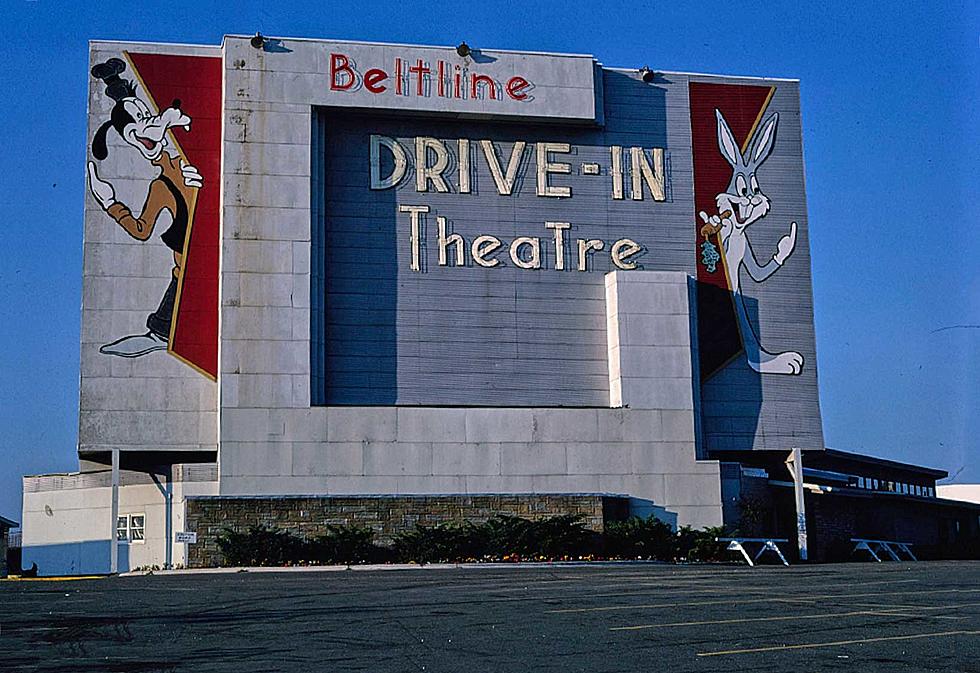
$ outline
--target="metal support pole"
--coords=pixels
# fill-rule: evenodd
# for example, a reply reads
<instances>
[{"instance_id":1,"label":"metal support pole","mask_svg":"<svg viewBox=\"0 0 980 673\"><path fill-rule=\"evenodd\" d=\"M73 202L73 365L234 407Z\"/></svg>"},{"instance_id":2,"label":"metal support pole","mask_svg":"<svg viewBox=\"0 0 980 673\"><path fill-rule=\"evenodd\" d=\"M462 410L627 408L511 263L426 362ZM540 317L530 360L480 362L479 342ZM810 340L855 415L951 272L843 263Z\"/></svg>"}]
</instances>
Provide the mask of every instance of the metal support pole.
<instances>
[{"instance_id":1,"label":"metal support pole","mask_svg":"<svg viewBox=\"0 0 980 673\"><path fill-rule=\"evenodd\" d=\"M173 514L172 510L173 504L173 465L168 467L165 477L166 478L165 499L165 532L166 536L165 551L165 560L164 567L167 569L173 569Z\"/></svg>"},{"instance_id":2,"label":"metal support pole","mask_svg":"<svg viewBox=\"0 0 980 673\"><path fill-rule=\"evenodd\" d=\"M110 540L110 573L114 574L118 573L118 551L117 528L119 509L120 456L119 449L113 449L111 453L111 517Z\"/></svg>"},{"instance_id":3,"label":"metal support pole","mask_svg":"<svg viewBox=\"0 0 980 673\"><path fill-rule=\"evenodd\" d=\"M163 497L165 517L165 528L164 569L173 569L173 510L172 512L173 497L174 465L167 465L162 472L164 482L162 485L156 473L152 472L149 473L154 483Z\"/></svg>"},{"instance_id":4,"label":"metal support pole","mask_svg":"<svg viewBox=\"0 0 980 673\"><path fill-rule=\"evenodd\" d=\"M799 556L801 561L806 561L808 557L807 540L806 517L803 487L803 471L802 452L800 448L794 448L786 461L787 466L793 477L795 498L797 529Z\"/></svg>"}]
</instances>

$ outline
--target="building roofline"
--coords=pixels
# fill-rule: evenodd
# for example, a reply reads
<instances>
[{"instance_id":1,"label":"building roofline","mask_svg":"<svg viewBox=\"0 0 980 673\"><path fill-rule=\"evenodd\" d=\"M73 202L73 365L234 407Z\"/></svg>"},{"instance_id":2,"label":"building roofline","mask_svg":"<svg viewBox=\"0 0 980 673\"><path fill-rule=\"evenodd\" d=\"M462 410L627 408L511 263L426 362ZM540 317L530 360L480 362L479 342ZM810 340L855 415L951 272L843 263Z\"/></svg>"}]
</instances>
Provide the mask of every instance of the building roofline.
<instances>
[{"instance_id":1,"label":"building roofline","mask_svg":"<svg viewBox=\"0 0 980 673\"><path fill-rule=\"evenodd\" d=\"M442 45L353 40L340 38L321 37L264 36L268 39L304 42L335 42L361 46L394 47L436 49L455 49L457 45ZM90 39L89 44L109 45L126 44L142 47L164 46L169 47L186 47L220 49L228 38L241 39L250 39L253 35L233 34L225 34L219 44L199 44L179 42L141 41L101 39ZM590 59L604 70L632 73L636 72L641 68L606 66L593 54L544 51L501 49L489 47L485 51L504 54ZM679 75L695 77L707 77L761 81L770 81L800 84L799 78L794 78L728 74L724 73L708 73L654 68L656 72L669 75Z\"/></svg>"},{"instance_id":2,"label":"building roofline","mask_svg":"<svg viewBox=\"0 0 980 673\"><path fill-rule=\"evenodd\" d=\"M340 38L319 37L269 36L263 35L265 39L282 40L289 40L303 42L338 42L362 46L401 47L409 48L456 49L456 45L441 45L371 41L352 40ZM487 47L485 51L508 54L551 56L595 59L595 55L580 53L569 53L540 51L500 49ZM223 35L222 44L227 38L244 39L251 39L253 35L231 34ZM481 47L470 47L475 51L484 51Z\"/></svg>"},{"instance_id":3,"label":"building roofline","mask_svg":"<svg viewBox=\"0 0 980 673\"><path fill-rule=\"evenodd\" d=\"M2 516L0 516L0 526L11 528L17 528L20 524L17 522Z\"/></svg>"},{"instance_id":4,"label":"building roofline","mask_svg":"<svg viewBox=\"0 0 980 673\"><path fill-rule=\"evenodd\" d=\"M679 70L670 70L655 68L651 68L656 74L671 75L677 75L693 77L709 77L727 79L736 79L758 81L770 81L800 84L800 79L794 78L743 75L695 72ZM606 66L599 63L604 70L627 73L636 73L640 68L635 68L612 66Z\"/></svg>"},{"instance_id":5,"label":"building roofline","mask_svg":"<svg viewBox=\"0 0 980 673\"><path fill-rule=\"evenodd\" d=\"M843 451L836 449L826 448L823 453L829 457L837 458L881 466L918 472L930 475L940 479L944 478L948 476L948 472L944 470L886 459L868 455Z\"/></svg>"}]
</instances>

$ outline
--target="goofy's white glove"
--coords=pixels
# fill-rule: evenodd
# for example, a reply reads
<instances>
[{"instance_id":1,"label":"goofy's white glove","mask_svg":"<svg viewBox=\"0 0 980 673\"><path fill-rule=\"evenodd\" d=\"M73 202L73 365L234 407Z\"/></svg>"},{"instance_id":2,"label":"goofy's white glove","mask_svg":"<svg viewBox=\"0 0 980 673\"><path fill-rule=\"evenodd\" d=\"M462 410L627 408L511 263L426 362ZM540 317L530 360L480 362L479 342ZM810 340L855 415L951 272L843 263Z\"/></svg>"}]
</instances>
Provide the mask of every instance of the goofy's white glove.
<instances>
[{"instance_id":1,"label":"goofy's white glove","mask_svg":"<svg viewBox=\"0 0 980 673\"><path fill-rule=\"evenodd\" d=\"M101 179L98 175L95 163L90 161L88 164L88 173L90 190L103 209L106 210L116 202L114 190L111 184Z\"/></svg>"},{"instance_id":2,"label":"goofy's white glove","mask_svg":"<svg viewBox=\"0 0 980 673\"><path fill-rule=\"evenodd\" d=\"M200 188L203 186L203 177L195 167L181 160L181 171L185 186Z\"/></svg>"}]
</instances>

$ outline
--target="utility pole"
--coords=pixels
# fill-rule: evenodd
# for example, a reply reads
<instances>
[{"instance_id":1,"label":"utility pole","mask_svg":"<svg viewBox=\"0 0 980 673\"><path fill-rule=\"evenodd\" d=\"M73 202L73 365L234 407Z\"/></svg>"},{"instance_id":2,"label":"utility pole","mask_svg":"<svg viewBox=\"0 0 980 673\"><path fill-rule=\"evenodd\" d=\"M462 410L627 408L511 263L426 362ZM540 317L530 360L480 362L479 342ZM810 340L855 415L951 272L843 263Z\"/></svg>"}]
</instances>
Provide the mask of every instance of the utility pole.
<instances>
[{"instance_id":1,"label":"utility pole","mask_svg":"<svg viewBox=\"0 0 980 673\"><path fill-rule=\"evenodd\" d=\"M118 547L117 532L119 508L120 457L120 451L114 448L111 453L112 458L111 479L111 518L110 541L110 574L118 574Z\"/></svg>"},{"instance_id":2,"label":"utility pole","mask_svg":"<svg viewBox=\"0 0 980 673\"><path fill-rule=\"evenodd\" d=\"M803 484L803 472L802 451L798 447L793 449L785 461L794 481L794 487L796 514L798 549L800 561L808 561L806 517Z\"/></svg>"}]
</instances>

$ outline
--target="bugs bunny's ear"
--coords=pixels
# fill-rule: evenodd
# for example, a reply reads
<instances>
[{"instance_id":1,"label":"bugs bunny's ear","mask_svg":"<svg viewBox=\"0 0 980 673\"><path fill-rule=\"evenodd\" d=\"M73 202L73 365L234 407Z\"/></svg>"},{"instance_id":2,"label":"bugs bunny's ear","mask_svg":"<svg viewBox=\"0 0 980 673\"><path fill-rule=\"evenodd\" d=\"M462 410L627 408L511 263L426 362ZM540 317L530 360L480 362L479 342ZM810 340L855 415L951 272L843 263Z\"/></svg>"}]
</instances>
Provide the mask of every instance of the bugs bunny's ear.
<instances>
[{"instance_id":1,"label":"bugs bunny's ear","mask_svg":"<svg viewBox=\"0 0 980 673\"><path fill-rule=\"evenodd\" d=\"M741 153L730 129L720 111L716 109L717 126L719 147L722 154L730 164L734 167L738 166L742 160Z\"/></svg>"},{"instance_id":2,"label":"bugs bunny's ear","mask_svg":"<svg viewBox=\"0 0 980 673\"><path fill-rule=\"evenodd\" d=\"M762 163L768 156L771 152L774 145L778 120L778 112L773 114L765 121L751 152L751 163L756 166Z\"/></svg>"}]
</instances>

